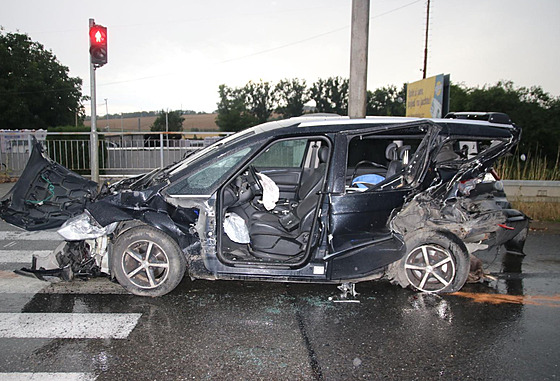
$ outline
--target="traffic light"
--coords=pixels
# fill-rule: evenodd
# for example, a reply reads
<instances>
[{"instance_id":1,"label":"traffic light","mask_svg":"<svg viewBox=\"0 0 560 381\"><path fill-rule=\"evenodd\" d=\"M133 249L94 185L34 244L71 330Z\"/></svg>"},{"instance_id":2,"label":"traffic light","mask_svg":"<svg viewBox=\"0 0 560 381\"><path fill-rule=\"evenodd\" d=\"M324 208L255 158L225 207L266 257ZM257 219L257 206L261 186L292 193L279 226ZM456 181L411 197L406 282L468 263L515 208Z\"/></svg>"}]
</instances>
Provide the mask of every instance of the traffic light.
<instances>
[{"instance_id":1,"label":"traffic light","mask_svg":"<svg viewBox=\"0 0 560 381\"><path fill-rule=\"evenodd\" d=\"M96 67L100 67L107 63L107 28L103 26L94 24L89 28L90 46L90 55L91 63Z\"/></svg>"}]
</instances>

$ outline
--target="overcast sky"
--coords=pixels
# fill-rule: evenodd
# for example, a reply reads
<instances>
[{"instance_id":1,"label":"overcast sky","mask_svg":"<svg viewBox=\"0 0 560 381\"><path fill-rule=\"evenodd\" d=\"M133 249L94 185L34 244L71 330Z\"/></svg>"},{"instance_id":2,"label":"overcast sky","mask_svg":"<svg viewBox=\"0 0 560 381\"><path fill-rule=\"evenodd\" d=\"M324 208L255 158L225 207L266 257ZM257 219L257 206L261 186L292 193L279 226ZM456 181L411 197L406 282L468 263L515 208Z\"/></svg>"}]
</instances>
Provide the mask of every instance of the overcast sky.
<instances>
[{"instance_id":1,"label":"overcast sky","mask_svg":"<svg viewBox=\"0 0 560 381\"><path fill-rule=\"evenodd\" d=\"M82 78L84 95L90 94L88 23L89 18L108 28L108 64L97 70L97 93L98 115L105 115L105 98L110 113L165 109L185 109L210 112L216 109L218 85L241 87L249 81L277 81L284 78L304 78L309 85L318 79L333 76L349 77L351 0L243 0L237 1L215 0L162 0L158 1L130 0L1 0L0 24L6 31L26 33L52 51L61 63L70 68L70 75ZM560 0L431 0L428 76L449 73L453 82L473 86L495 83L500 80L512 80L516 86L539 86L554 96L560 96ZM371 0L368 78L368 90L392 84L398 86L421 79L422 73L426 11L426 0Z\"/></svg>"}]
</instances>

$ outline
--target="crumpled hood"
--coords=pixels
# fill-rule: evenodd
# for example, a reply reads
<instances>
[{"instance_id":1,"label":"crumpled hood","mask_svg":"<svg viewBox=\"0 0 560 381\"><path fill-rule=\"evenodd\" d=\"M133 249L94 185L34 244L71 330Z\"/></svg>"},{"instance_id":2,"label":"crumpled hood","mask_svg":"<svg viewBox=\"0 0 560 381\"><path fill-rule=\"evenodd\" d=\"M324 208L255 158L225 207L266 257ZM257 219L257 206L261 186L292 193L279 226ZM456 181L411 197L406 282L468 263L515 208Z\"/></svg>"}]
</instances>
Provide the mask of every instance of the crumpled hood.
<instances>
[{"instance_id":1,"label":"crumpled hood","mask_svg":"<svg viewBox=\"0 0 560 381\"><path fill-rule=\"evenodd\" d=\"M62 225L67 219L83 212L84 208L98 196L97 183L87 179L71 171L44 155L42 145L33 138L34 142L32 152L27 164L21 176L10 192L0 200L0 217L10 224L32 231L53 228Z\"/></svg>"}]
</instances>

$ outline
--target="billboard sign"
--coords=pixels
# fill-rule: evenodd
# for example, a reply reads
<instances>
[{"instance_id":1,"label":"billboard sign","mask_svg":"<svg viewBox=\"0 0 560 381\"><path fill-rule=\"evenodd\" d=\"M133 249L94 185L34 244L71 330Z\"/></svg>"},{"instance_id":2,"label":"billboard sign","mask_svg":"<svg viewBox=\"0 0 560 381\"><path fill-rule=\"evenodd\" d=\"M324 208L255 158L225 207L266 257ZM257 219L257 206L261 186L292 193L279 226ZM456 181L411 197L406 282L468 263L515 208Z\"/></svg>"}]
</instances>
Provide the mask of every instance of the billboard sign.
<instances>
[{"instance_id":1,"label":"billboard sign","mask_svg":"<svg viewBox=\"0 0 560 381\"><path fill-rule=\"evenodd\" d=\"M441 118L444 114L444 110L447 114L449 77L443 74L435 76L411 83L410 82L407 86L406 117L433 118Z\"/></svg>"}]
</instances>

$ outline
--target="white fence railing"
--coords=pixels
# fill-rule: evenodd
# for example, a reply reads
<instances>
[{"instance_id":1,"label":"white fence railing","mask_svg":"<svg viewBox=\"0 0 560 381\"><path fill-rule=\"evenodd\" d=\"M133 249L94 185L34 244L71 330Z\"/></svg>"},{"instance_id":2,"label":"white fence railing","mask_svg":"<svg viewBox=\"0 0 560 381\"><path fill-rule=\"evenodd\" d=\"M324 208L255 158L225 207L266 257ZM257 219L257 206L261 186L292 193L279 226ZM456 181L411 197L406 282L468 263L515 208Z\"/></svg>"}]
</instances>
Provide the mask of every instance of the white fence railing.
<instances>
[{"instance_id":1,"label":"white fence railing","mask_svg":"<svg viewBox=\"0 0 560 381\"><path fill-rule=\"evenodd\" d=\"M99 133L99 161L100 175L114 177L132 175L142 173L152 169L165 166L178 161L194 150L198 150L229 134L216 132L176 133L139 133ZM31 151L33 134L42 143L49 157L66 167L78 173L85 175L90 175L90 133L47 133L43 131L40 135L31 131L19 131L17 132L0 132L0 172L11 177L18 177L25 167ZM197 139L188 139L184 137L196 135Z\"/></svg>"}]
</instances>

